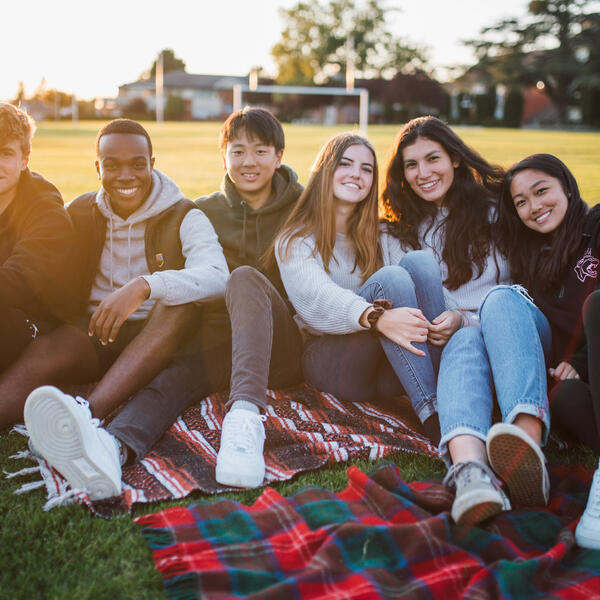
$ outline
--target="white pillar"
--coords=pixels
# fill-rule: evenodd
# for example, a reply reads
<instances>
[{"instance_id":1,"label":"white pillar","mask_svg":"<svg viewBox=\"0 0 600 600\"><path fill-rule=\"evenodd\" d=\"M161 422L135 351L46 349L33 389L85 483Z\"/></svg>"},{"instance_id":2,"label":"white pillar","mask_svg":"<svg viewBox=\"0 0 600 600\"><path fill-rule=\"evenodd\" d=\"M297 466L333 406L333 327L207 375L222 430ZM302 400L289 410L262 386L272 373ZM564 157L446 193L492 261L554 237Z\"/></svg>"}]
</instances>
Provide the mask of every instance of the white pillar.
<instances>
[{"instance_id":1,"label":"white pillar","mask_svg":"<svg viewBox=\"0 0 600 600\"><path fill-rule=\"evenodd\" d=\"M163 103L164 93L163 85L164 83L163 60L163 52L161 51L157 60L155 81L156 95L156 120L159 125L164 121L164 107Z\"/></svg>"},{"instance_id":2,"label":"white pillar","mask_svg":"<svg viewBox=\"0 0 600 600\"><path fill-rule=\"evenodd\" d=\"M233 89L233 112L236 112L242 109L242 90L240 84L234 84Z\"/></svg>"},{"instance_id":3,"label":"white pillar","mask_svg":"<svg viewBox=\"0 0 600 600\"><path fill-rule=\"evenodd\" d=\"M72 96L72 122L73 126L77 126L79 116L78 111L78 102L75 93L73 93Z\"/></svg>"},{"instance_id":4,"label":"white pillar","mask_svg":"<svg viewBox=\"0 0 600 600\"><path fill-rule=\"evenodd\" d=\"M350 92L354 91L355 78L354 73L354 39L351 34L347 39L346 46L346 90Z\"/></svg>"},{"instance_id":5,"label":"white pillar","mask_svg":"<svg viewBox=\"0 0 600 600\"><path fill-rule=\"evenodd\" d=\"M360 92L359 120L359 129L363 135L367 135L368 124L369 108L369 92L365 89L361 89Z\"/></svg>"}]
</instances>

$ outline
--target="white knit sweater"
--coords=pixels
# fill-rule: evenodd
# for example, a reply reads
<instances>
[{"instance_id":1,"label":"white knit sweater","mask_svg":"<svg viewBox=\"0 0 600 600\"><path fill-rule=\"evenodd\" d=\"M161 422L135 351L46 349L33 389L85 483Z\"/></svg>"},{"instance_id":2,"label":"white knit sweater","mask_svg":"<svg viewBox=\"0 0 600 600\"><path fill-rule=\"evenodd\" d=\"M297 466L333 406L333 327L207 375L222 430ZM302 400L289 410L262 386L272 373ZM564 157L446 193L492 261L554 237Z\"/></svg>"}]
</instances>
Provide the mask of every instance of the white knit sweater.
<instances>
[{"instance_id":1,"label":"white knit sweater","mask_svg":"<svg viewBox=\"0 0 600 600\"><path fill-rule=\"evenodd\" d=\"M477 325L479 321L478 310L488 291L497 284L510 284L509 265L503 256L498 251L494 250L487 257L484 270L479 278L473 278L455 290L444 289L446 304L449 309L460 310L469 324ZM445 233L443 225L438 231L438 226L447 215L447 209L441 208L437 213L432 227L426 232L428 223L421 224L419 235L423 250L431 252L440 266L443 281L448 277L448 267L442 259L442 252L444 247ZM496 267L496 260L499 268L499 276L497 281L498 271Z\"/></svg>"},{"instance_id":2,"label":"white knit sweater","mask_svg":"<svg viewBox=\"0 0 600 600\"><path fill-rule=\"evenodd\" d=\"M332 259L329 265L330 273L326 272L320 255L314 253L315 243L313 236L293 240L289 255L284 261L280 257L280 245L277 239L275 252L281 275L287 294L297 313L296 320L301 330L317 335L326 333L333 334L347 334L365 329L359 324L360 315L372 304L356 293L362 283L359 270L354 270L354 253L345 235L338 233ZM383 232L380 239L384 265L393 265L398 263L404 253L397 239Z\"/></svg>"}]
</instances>

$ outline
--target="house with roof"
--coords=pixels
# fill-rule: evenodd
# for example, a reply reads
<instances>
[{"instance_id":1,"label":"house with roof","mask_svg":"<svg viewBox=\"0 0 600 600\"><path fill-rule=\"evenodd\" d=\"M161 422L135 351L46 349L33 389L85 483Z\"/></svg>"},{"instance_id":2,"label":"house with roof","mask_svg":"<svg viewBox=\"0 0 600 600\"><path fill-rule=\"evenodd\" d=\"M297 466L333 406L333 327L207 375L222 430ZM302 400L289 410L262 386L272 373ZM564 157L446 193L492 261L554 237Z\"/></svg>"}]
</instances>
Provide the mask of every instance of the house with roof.
<instances>
[{"instance_id":1,"label":"house with roof","mask_svg":"<svg viewBox=\"0 0 600 600\"><path fill-rule=\"evenodd\" d=\"M182 100L184 105L183 118L191 120L222 119L232 111L232 90L234 85L247 83L249 77L222 75L190 74L183 70L165 72L163 80L163 93L166 104L169 97L176 97ZM119 92L116 101L119 108L123 110L134 101L140 99L144 101L148 110L153 112L156 108L156 83L154 78L139 80L119 86Z\"/></svg>"}]
</instances>

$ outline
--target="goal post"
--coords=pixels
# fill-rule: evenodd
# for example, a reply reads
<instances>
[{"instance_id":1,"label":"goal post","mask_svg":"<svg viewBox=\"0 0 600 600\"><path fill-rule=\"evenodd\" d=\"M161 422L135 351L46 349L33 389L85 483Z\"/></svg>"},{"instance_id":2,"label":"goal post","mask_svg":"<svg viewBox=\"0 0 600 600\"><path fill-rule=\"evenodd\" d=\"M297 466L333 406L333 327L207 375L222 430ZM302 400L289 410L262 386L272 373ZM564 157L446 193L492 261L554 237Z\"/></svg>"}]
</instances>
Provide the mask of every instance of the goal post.
<instances>
[{"instance_id":1,"label":"goal post","mask_svg":"<svg viewBox=\"0 0 600 600\"><path fill-rule=\"evenodd\" d=\"M349 91L345 88L305 86L258 85L251 87L246 84L235 84L233 87L233 111L236 112L242 109L243 92L274 94L317 95L346 96L359 97L359 130L365 135L367 135L369 108L369 91L365 88L355 88Z\"/></svg>"}]
</instances>

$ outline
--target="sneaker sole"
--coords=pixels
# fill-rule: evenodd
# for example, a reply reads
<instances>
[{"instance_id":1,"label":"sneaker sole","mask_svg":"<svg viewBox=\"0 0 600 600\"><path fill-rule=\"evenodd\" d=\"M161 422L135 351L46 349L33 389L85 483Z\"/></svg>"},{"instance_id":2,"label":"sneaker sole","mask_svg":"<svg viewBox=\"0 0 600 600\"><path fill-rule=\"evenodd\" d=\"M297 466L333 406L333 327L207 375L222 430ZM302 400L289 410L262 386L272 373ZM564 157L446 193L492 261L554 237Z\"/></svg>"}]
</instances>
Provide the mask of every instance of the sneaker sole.
<instances>
[{"instance_id":1,"label":"sneaker sole","mask_svg":"<svg viewBox=\"0 0 600 600\"><path fill-rule=\"evenodd\" d=\"M582 528L577 527L575 533L575 538L577 545L583 548L596 550L600 550L600 539L598 531L590 531L588 536L588 531Z\"/></svg>"},{"instance_id":2,"label":"sneaker sole","mask_svg":"<svg viewBox=\"0 0 600 600\"><path fill-rule=\"evenodd\" d=\"M251 478L245 474L231 471L221 468L217 465L215 471L215 480L222 485L243 488L254 488L259 487L263 484L264 478L264 464L263 466L262 475L259 480L258 477Z\"/></svg>"},{"instance_id":3,"label":"sneaker sole","mask_svg":"<svg viewBox=\"0 0 600 600\"><path fill-rule=\"evenodd\" d=\"M488 502L484 502L465 510L455 522L461 525L475 525L484 521L498 514L503 511L503 505L496 501L490 501Z\"/></svg>"},{"instance_id":4,"label":"sneaker sole","mask_svg":"<svg viewBox=\"0 0 600 600\"><path fill-rule=\"evenodd\" d=\"M119 495L121 490L117 488L111 479L86 453L84 442L77 418L72 411L72 407L66 402L60 391L52 387L42 387L32 392L27 400L24 411L26 425L35 448L69 483L72 488L85 489L93 501Z\"/></svg>"},{"instance_id":5,"label":"sneaker sole","mask_svg":"<svg viewBox=\"0 0 600 600\"><path fill-rule=\"evenodd\" d=\"M488 459L492 468L501 480L505 482L509 489L511 500L516 504L524 506L546 506L547 500L544 495L544 473L545 467L543 454L540 450L530 445L527 440L507 431L488 435L487 446Z\"/></svg>"}]
</instances>

